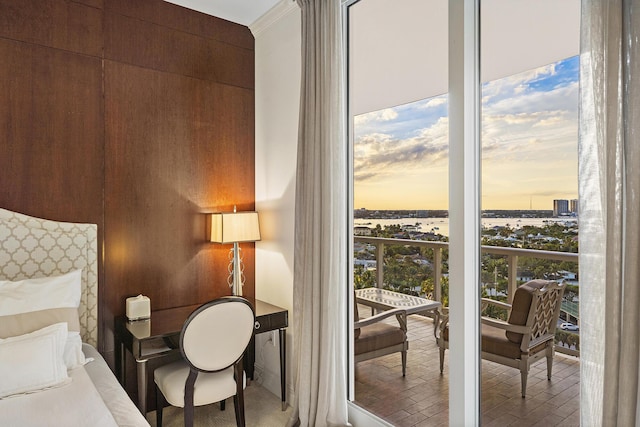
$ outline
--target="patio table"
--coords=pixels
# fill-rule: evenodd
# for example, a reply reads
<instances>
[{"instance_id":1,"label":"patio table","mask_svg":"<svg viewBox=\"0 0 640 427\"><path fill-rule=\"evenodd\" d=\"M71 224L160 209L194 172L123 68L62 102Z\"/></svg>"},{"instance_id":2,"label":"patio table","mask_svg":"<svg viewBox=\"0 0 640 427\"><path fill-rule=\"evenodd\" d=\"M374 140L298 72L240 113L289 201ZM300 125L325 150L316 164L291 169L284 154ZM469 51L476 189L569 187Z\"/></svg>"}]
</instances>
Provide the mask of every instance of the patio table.
<instances>
[{"instance_id":1,"label":"patio table","mask_svg":"<svg viewBox=\"0 0 640 427\"><path fill-rule=\"evenodd\" d=\"M372 315L374 309L385 310L393 309L397 308L404 309L408 315L413 314L430 312L434 312L441 306L440 302L431 300L424 298L405 294L383 289L371 287L372 288L357 289L355 292L356 302L368 306L372 308Z\"/></svg>"}]
</instances>

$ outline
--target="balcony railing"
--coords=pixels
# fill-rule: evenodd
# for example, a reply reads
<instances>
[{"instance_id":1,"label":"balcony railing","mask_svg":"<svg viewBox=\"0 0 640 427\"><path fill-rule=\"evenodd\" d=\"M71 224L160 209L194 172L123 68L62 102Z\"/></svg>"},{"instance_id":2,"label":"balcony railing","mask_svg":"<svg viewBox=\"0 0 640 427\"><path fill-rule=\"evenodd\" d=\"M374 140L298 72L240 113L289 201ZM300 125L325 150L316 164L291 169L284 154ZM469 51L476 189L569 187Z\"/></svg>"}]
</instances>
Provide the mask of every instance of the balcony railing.
<instances>
[{"instance_id":1,"label":"balcony railing","mask_svg":"<svg viewBox=\"0 0 640 427\"><path fill-rule=\"evenodd\" d=\"M385 246L398 245L429 248L433 250L433 265L434 299L442 302L442 288L441 284L442 272L443 250L448 249L449 243L443 242L403 239L383 238L360 236L354 236L354 242L369 244L375 246L376 271L376 286L382 287L384 283L384 254ZM578 263L578 254L573 253L491 246L481 245L482 253L502 256L506 258L508 267L507 280L507 302L511 304L517 286L518 257L524 257L551 260L573 262ZM575 317L579 317L574 303L568 305L564 303L561 309ZM557 350L568 354L579 355L579 351L556 345Z\"/></svg>"}]
</instances>

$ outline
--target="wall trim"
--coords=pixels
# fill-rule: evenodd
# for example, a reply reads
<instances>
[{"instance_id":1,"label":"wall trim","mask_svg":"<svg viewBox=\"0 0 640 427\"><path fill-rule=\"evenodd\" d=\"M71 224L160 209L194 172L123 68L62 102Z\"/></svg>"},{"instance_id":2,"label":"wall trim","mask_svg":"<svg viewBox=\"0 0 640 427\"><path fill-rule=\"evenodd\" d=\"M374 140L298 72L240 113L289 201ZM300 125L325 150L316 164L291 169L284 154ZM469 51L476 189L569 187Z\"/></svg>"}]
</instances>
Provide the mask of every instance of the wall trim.
<instances>
[{"instance_id":1,"label":"wall trim","mask_svg":"<svg viewBox=\"0 0 640 427\"><path fill-rule=\"evenodd\" d=\"M278 398L281 399L281 391L280 374L272 372L268 367L261 363L256 362L254 366L254 375L255 381ZM294 389L292 384L287 380L286 387L286 401L289 406L291 405L293 401Z\"/></svg>"},{"instance_id":2,"label":"wall trim","mask_svg":"<svg viewBox=\"0 0 640 427\"><path fill-rule=\"evenodd\" d=\"M298 9L298 7L295 0L282 0L273 7L266 13L260 17L249 26L249 28L255 39L261 33L279 20L293 11Z\"/></svg>"},{"instance_id":3,"label":"wall trim","mask_svg":"<svg viewBox=\"0 0 640 427\"><path fill-rule=\"evenodd\" d=\"M393 427L393 425L380 418L373 414L367 411L353 402L347 402L348 416L349 421L353 427Z\"/></svg>"}]
</instances>

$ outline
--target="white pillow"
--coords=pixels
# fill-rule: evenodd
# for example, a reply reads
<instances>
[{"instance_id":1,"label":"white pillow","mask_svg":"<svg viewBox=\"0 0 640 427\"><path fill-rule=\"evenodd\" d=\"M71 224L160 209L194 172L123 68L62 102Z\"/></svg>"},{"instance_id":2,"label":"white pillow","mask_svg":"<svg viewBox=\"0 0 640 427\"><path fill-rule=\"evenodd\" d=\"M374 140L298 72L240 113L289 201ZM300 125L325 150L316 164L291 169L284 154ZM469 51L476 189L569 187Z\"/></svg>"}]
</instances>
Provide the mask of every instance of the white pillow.
<instances>
[{"instance_id":1,"label":"white pillow","mask_svg":"<svg viewBox=\"0 0 640 427\"><path fill-rule=\"evenodd\" d=\"M0 340L0 399L16 394L31 393L62 385L71 381L67 373L67 369L64 363L63 356L65 344L67 337L67 323L58 323L28 334Z\"/></svg>"},{"instance_id":2,"label":"white pillow","mask_svg":"<svg viewBox=\"0 0 640 427\"><path fill-rule=\"evenodd\" d=\"M79 332L69 331L65 346L63 358L65 364L68 369L73 369L79 366L81 366L94 359L90 358L86 358L82 350L82 341Z\"/></svg>"},{"instance_id":3,"label":"white pillow","mask_svg":"<svg viewBox=\"0 0 640 427\"><path fill-rule=\"evenodd\" d=\"M21 281L0 281L0 338L4 338L26 334L53 324L63 322L68 324L69 335L65 355L65 362L68 369L72 369L86 362L82 349L82 344L79 333L80 327L78 316L78 309L80 302L81 290L82 270L76 270L69 273L59 276L20 280Z\"/></svg>"}]
</instances>

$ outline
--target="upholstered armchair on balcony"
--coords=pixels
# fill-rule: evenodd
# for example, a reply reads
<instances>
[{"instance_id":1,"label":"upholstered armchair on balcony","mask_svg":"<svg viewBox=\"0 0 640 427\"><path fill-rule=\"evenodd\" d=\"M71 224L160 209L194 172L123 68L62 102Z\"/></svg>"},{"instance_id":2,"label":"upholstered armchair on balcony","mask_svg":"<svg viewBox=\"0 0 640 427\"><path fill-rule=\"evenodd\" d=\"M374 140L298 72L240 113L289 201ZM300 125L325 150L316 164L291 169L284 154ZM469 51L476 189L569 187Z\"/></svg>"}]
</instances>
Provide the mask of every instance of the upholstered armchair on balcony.
<instances>
[{"instance_id":1,"label":"upholstered armchair on balcony","mask_svg":"<svg viewBox=\"0 0 640 427\"><path fill-rule=\"evenodd\" d=\"M547 378L551 380L554 351L554 336L565 286L554 282L539 280L533 280L518 287L511 305L497 301L483 298L483 309L490 304L506 309L509 313L507 322L487 317L481 317L481 336L482 358L519 369L521 373L521 392L523 399L526 394L527 379L530 366L544 356L547 360ZM436 341L440 349L440 373L443 371L445 349L449 348L449 315L441 312L438 317L435 331Z\"/></svg>"},{"instance_id":2,"label":"upholstered armchair on balcony","mask_svg":"<svg viewBox=\"0 0 640 427\"><path fill-rule=\"evenodd\" d=\"M384 311L359 321L358 308L354 298L354 340L354 358L356 363L362 361L390 354L397 352L401 352L402 362L402 375L405 376L406 372L406 360L408 347L406 311L401 309L396 309ZM393 316L397 317L398 325L392 325L381 321Z\"/></svg>"}]
</instances>

